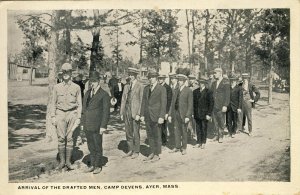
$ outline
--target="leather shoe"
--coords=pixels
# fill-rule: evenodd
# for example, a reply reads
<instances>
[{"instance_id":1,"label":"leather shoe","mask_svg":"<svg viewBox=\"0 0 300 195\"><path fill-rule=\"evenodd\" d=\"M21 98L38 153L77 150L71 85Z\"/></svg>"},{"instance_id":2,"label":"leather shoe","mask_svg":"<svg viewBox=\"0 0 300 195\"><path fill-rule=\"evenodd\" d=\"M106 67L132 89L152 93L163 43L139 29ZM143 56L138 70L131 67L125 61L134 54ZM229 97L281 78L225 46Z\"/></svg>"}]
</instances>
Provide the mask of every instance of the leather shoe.
<instances>
[{"instance_id":1,"label":"leather shoe","mask_svg":"<svg viewBox=\"0 0 300 195\"><path fill-rule=\"evenodd\" d=\"M93 172L93 174L99 174L102 170L102 168L98 167L96 167Z\"/></svg>"},{"instance_id":2,"label":"leather shoe","mask_svg":"<svg viewBox=\"0 0 300 195\"><path fill-rule=\"evenodd\" d=\"M122 157L124 158L129 157L133 155L133 152L131 151L127 153Z\"/></svg>"},{"instance_id":3,"label":"leather shoe","mask_svg":"<svg viewBox=\"0 0 300 195\"><path fill-rule=\"evenodd\" d=\"M153 159L154 158L154 154L153 153L148 156L148 157L143 160L144 161L149 161Z\"/></svg>"},{"instance_id":4,"label":"leather shoe","mask_svg":"<svg viewBox=\"0 0 300 195\"><path fill-rule=\"evenodd\" d=\"M160 158L158 155L154 155L154 156L151 160L151 162L155 162L161 159Z\"/></svg>"},{"instance_id":5,"label":"leather shoe","mask_svg":"<svg viewBox=\"0 0 300 195\"><path fill-rule=\"evenodd\" d=\"M87 167L84 171L86 173L92 172L96 169L95 168L94 166L89 166L91 167Z\"/></svg>"},{"instance_id":6,"label":"leather shoe","mask_svg":"<svg viewBox=\"0 0 300 195\"><path fill-rule=\"evenodd\" d=\"M181 155L186 155L187 154L186 149L183 149L181 153L183 154Z\"/></svg>"},{"instance_id":7,"label":"leather shoe","mask_svg":"<svg viewBox=\"0 0 300 195\"><path fill-rule=\"evenodd\" d=\"M218 143L223 143L223 138L219 138L218 141Z\"/></svg>"},{"instance_id":8,"label":"leather shoe","mask_svg":"<svg viewBox=\"0 0 300 195\"><path fill-rule=\"evenodd\" d=\"M175 153L181 151L179 149L175 148L172 150L168 152L171 153Z\"/></svg>"},{"instance_id":9,"label":"leather shoe","mask_svg":"<svg viewBox=\"0 0 300 195\"><path fill-rule=\"evenodd\" d=\"M195 144L197 145L193 146L193 148L200 148L202 146L199 144Z\"/></svg>"},{"instance_id":10,"label":"leather shoe","mask_svg":"<svg viewBox=\"0 0 300 195\"><path fill-rule=\"evenodd\" d=\"M132 154L131 159L134 159L138 157L139 155L139 153L135 153L137 152L133 153L133 156Z\"/></svg>"},{"instance_id":11,"label":"leather shoe","mask_svg":"<svg viewBox=\"0 0 300 195\"><path fill-rule=\"evenodd\" d=\"M205 144L202 144L201 147L201 149L205 149Z\"/></svg>"}]
</instances>

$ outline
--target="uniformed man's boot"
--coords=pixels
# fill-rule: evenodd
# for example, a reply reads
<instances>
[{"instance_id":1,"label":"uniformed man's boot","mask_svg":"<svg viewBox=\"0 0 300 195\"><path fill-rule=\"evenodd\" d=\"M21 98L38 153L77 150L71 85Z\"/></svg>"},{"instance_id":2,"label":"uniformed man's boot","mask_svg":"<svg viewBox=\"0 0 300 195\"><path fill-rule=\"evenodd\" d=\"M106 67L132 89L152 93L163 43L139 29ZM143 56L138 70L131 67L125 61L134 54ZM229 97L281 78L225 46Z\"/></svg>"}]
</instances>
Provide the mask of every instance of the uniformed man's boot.
<instances>
[{"instance_id":1,"label":"uniformed man's boot","mask_svg":"<svg viewBox=\"0 0 300 195\"><path fill-rule=\"evenodd\" d=\"M66 148L66 167L70 170L74 170L75 168L75 166L71 164L72 149L68 148Z\"/></svg>"},{"instance_id":2,"label":"uniformed man's boot","mask_svg":"<svg viewBox=\"0 0 300 195\"><path fill-rule=\"evenodd\" d=\"M66 163L65 159L66 155L65 157L65 148L63 147L59 148L58 149L59 153L60 161L59 165L56 167L56 170L60 170L65 167L65 161Z\"/></svg>"}]
</instances>

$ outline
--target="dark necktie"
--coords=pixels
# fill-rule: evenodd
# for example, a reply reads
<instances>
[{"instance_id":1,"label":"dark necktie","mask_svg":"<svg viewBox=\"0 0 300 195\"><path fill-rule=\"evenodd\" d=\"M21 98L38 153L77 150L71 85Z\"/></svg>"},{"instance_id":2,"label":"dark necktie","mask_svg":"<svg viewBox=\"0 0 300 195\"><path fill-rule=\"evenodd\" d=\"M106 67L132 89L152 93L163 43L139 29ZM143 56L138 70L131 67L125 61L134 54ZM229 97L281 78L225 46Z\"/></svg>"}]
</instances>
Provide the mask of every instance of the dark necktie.
<instances>
[{"instance_id":1,"label":"dark necktie","mask_svg":"<svg viewBox=\"0 0 300 195\"><path fill-rule=\"evenodd\" d=\"M178 89L177 98L176 99L175 106L175 110L178 110L179 108L179 100L181 91Z\"/></svg>"},{"instance_id":2,"label":"dark necktie","mask_svg":"<svg viewBox=\"0 0 300 195\"><path fill-rule=\"evenodd\" d=\"M149 98L150 98L152 91L152 89L153 85L151 83L149 90Z\"/></svg>"}]
</instances>

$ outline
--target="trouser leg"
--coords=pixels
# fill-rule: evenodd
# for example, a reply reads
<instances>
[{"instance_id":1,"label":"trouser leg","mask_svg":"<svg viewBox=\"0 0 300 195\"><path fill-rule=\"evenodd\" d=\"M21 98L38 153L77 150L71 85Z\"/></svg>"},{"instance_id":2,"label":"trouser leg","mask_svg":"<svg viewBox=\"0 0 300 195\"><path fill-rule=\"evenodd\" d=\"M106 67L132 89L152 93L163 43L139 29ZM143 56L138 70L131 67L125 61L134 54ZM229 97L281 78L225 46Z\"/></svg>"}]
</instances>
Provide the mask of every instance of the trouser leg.
<instances>
[{"instance_id":1,"label":"trouser leg","mask_svg":"<svg viewBox=\"0 0 300 195\"><path fill-rule=\"evenodd\" d=\"M186 149L187 147L188 135L187 124L183 123L181 123L182 129L181 127L182 142L182 149Z\"/></svg>"},{"instance_id":2,"label":"trouser leg","mask_svg":"<svg viewBox=\"0 0 300 195\"><path fill-rule=\"evenodd\" d=\"M154 154L155 150L154 152L154 141L153 128L153 124L151 123L151 119L149 118L150 119L146 119L146 128L147 138L149 143L150 149L150 153L153 154Z\"/></svg>"},{"instance_id":3,"label":"trouser leg","mask_svg":"<svg viewBox=\"0 0 300 195\"><path fill-rule=\"evenodd\" d=\"M102 142L103 140L102 141L103 136L97 132L96 131L93 135L94 144L95 152L95 162L94 166L97 167L101 167L101 158L103 154Z\"/></svg>"},{"instance_id":4,"label":"trouser leg","mask_svg":"<svg viewBox=\"0 0 300 195\"><path fill-rule=\"evenodd\" d=\"M197 143L199 143L200 145L201 141L201 127L202 123L201 125L201 120L197 119L195 120L196 122L196 127L197 139Z\"/></svg>"},{"instance_id":5,"label":"trouser leg","mask_svg":"<svg viewBox=\"0 0 300 195\"><path fill-rule=\"evenodd\" d=\"M175 130L174 128L175 132L174 131L175 135L175 148L180 149L181 147L181 137L182 127L181 123L182 123L181 117L179 113L179 112L176 111L175 122Z\"/></svg>"},{"instance_id":6,"label":"trouser leg","mask_svg":"<svg viewBox=\"0 0 300 195\"><path fill-rule=\"evenodd\" d=\"M134 124L132 124L133 126L133 150L134 152L139 153L140 151L140 130L139 132L140 128L140 122L138 122L134 120L132 123Z\"/></svg>"},{"instance_id":7,"label":"trouser leg","mask_svg":"<svg viewBox=\"0 0 300 195\"><path fill-rule=\"evenodd\" d=\"M90 158L91 166L95 166L95 160L96 156L95 158L96 153L94 141L93 136L93 132L87 131L86 132L87 144L90 154Z\"/></svg>"},{"instance_id":8,"label":"trouser leg","mask_svg":"<svg viewBox=\"0 0 300 195\"><path fill-rule=\"evenodd\" d=\"M129 152L134 150L133 149L133 148L134 126L133 124L134 122L132 118L130 108L126 110L125 113L124 119L125 123L126 141L127 139L128 148Z\"/></svg>"},{"instance_id":9,"label":"trouser leg","mask_svg":"<svg viewBox=\"0 0 300 195\"><path fill-rule=\"evenodd\" d=\"M207 120L203 119L202 121L201 119L201 144L206 144L207 136L207 126L208 128L207 124L208 124Z\"/></svg>"},{"instance_id":10,"label":"trouser leg","mask_svg":"<svg viewBox=\"0 0 300 195\"><path fill-rule=\"evenodd\" d=\"M248 131L251 132L252 132L252 106L251 102L247 101L246 102L245 100L243 105L245 109L244 108L245 114L246 119L247 117L248 127Z\"/></svg>"}]
</instances>

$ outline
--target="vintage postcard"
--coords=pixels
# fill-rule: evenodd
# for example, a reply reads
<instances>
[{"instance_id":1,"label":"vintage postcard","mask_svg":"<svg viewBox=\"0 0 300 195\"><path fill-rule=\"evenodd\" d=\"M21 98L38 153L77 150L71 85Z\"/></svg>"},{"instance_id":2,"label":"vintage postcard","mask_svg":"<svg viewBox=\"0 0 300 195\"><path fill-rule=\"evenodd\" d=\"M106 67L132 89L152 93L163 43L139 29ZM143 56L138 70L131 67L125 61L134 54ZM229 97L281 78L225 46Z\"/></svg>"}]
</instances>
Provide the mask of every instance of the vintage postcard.
<instances>
[{"instance_id":1,"label":"vintage postcard","mask_svg":"<svg viewBox=\"0 0 300 195\"><path fill-rule=\"evenodd\" d=\"M1 97L1 141L3 145L1 155L1 194L99 194L142 194L300 194L299 150L300 145L298 128L299 90L297 86L299 82L300 12L300 1L210 1L105 1L9 1L0 3L1 35L1 85L3 93Z\"/></svg>"}]
</instances>

